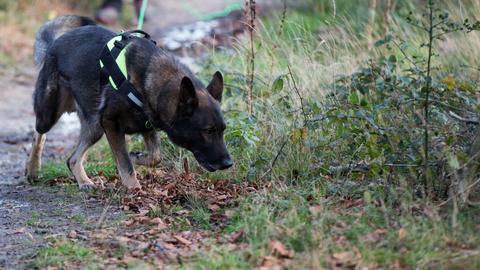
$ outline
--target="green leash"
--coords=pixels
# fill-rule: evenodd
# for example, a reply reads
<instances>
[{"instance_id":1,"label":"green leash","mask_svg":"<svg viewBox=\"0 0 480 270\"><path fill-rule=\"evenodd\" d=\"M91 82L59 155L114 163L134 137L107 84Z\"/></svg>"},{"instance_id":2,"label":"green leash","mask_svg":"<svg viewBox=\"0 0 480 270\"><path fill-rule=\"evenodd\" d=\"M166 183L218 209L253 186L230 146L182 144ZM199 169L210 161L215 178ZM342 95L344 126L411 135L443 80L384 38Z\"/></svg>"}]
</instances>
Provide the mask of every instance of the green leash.
<instances>
[{"instance_id":1,"label":"green leash","mask_svg":"<svg viewBox=\"0 0 480 270\"><path fill-rule=\"evenodd\" d=\"M212 12L206 14L202 14L194 9L186 2L181 2L182 7L195 17L200 20L206 21L214 19L220 17L226 16L233 11L237 10L241 10L243 8L241 3L235 1L229 3L222 11ZM145 19L145 15L148 4L148 0L142 0L141 8L139 12L137 29L142 30L144 23Z\"/></svg>"},{"instance_id":2,"label":"green leash","mask_svg":"<svg viewBox=\"0 0 480 270\"><path fill-rule=\"evenodd\" d=\"M188 12L193 16L202 21L207 21L215 19L220 17L224 17L228 15L233 11L239 10L243 9L243 8L242 4L237 1L227 1L225 0L225 1L227 5L223 10L219 11L210 12L206 14L203 14L193 8L188 2L184 1L181 2L181 4L182 8Z\"/></svg>"},{"instance_id":3,"label":"green leash","mask_svg":"<svg viewBox=\"0 0 480 270\"><path fill-rule=\"evenodd\" d=\"M142 0L142 3L138 18L138 22L137 29L142 30L144 23L146 10L148 5L148 0Z\"/></svg>"}]
</instances>

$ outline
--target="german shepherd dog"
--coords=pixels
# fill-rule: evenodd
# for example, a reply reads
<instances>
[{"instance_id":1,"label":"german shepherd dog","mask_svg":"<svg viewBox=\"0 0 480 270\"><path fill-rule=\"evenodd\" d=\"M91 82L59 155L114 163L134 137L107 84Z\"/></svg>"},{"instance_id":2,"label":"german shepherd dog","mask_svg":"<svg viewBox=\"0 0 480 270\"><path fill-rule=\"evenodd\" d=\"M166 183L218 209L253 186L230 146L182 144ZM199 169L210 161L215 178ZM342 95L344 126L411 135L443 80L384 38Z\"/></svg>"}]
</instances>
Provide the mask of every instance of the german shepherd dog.
<instances>
[{"instance_id":1,"label":"german shepherd dog","mask_svg":"<svg viewBox=\"0 0 480 270\"><path fill-rule=\"evenodd\" d=\"M126 59L129 81L142 96L144 101L143 111L133 107L125 98L112 89L107 79L102 81L99 58L107 42L117 34L98 25L92 20L86 17L74 16L63 16L46 23L37 33L34 51L35 62L40 68L33 97L36 120L36 131L26 170L27 179L35 179L41 166L41 156L47 133L65 112L77 112L81 125L79 141L67 164L81 189L96 187L85 172L83 165L87 150L99 140L105 133L114 156L123 185L129 189L141 187L132 163L132 158L136 164L154 166L160 161L160 151L156 132L146 127L142 117L146 115L161 127L172 142L191 151L201 166L209 171L223 170L231 167L233 163L225 145L223 135L225 124L220 107L223 89L223 78L220 72L215 73L210 83L205 87L186 66L182 65L174 56L159 48L150 40L139 37L132 38L126 50ZM141 133L148 153L141 155L129 154L125 134Z\"/></svg>"}]
</instances>

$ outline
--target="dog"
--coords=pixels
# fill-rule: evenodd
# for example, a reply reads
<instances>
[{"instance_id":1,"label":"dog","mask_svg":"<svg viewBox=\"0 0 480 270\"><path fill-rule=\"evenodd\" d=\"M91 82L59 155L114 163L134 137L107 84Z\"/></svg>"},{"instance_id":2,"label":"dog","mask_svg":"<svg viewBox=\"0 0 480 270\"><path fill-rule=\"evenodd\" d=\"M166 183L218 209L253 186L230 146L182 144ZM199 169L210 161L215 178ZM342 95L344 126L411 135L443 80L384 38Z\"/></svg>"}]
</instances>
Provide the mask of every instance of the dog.
<instances>
[{"instance_id":1,"label":"dog","mask_svg":"<svg viewBox=\"0 0 480 270\"><path fill-rule=\"evenodd\" d=\"M81 125L79 141L73 153L67 160L67 164L81 189L88 189L96 187L84 170L83 163L88 149L92 146L105 134L116 161L117 168L123 185L129 189L141 188L132 161L140 165L154 166L160 162L160 152L157 133L142 120L146 117L164 132L173 143L190 151L202 167L209 171L223 170L232 166L233 162L226 147L223 134L226 127L220 106L223 90L223 78L220 72L216 72L206 88L188 68L179 62L173 55L158 47L150 39L134 36L130 37L125 56L128 73L128 80L143 99L143 106L141 110L132 105L126 98L113 89L109 81L102 78L99 58L107 43L118 34L96 24L91 18L70 15L57 18L44 24L37 33L34 49L34 59L40 69L33 96L33 102L36 119L33 144L26 168L26 178L35 179L41 166L41 156L47 133L64 113L77 112ZM129 154L125 134L142 134L148 154L138 156Z\"/></svg>"}]
</instances>

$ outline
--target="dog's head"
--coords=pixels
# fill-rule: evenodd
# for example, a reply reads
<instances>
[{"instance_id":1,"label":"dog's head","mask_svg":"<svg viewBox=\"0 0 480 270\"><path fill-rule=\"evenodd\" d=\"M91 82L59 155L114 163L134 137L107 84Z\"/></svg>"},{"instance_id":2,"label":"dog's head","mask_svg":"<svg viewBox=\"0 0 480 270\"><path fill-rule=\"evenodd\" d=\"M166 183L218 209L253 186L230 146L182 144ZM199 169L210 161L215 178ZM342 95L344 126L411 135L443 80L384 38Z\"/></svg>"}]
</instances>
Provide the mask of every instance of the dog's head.
<instances>
[{"instance_id":1,"label":"dog's head","mask_svg":"<svg viewBox=\"0 0 480 270\"><path fill-rule=\"evenodd\" d=\"M178 145L187 149L193 153L196 159L202 167L209 171L223 170L232 166L233 162L227 150L224 140L223 134L226 127L221 110L220 105L223 89L223 78L220 72L216 72L213 77L209 85L204 89L196 89L191 79L185 76L181 81L178 100L175 117L167 133L170 139Z\"/></svg>"}]
</instances>

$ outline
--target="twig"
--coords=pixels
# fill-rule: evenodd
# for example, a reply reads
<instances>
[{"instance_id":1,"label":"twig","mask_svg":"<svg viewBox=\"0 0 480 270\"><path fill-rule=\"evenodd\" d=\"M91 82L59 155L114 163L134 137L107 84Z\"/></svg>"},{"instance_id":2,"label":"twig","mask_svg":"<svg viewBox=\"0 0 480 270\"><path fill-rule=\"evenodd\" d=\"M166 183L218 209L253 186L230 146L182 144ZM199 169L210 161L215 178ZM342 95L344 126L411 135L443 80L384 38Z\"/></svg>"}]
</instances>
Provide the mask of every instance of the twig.
<instances>
[{"instance_id":1,"label":"twig","mask_svg":"<svg viewBox=\"0 0 480 270\"><path fill-rule=\"evenodd\" d=\"M449 111L448 114L453 118L459 121L464 122L468 124L473 124L477 125L480 124L480 122L477 120L470 119L464 118L460 116L452 111Z\"/></svg>"},{"instance_id":2,"label":"twig","mask_svg":"<svg viewBox=\"0 0 480 270\"><path fill-rule=\"evenodd\" d=\"M190 179L190 172L189 168L188 159L186 158L183 159L183 164L185 176L186 179Z\"/></svg>"},{"instance_id":3,"label":"twig","mask_svg":"<svg viewBox=\"0 0 480 270\"><path fill-rule=\"evenodd\" d=\"M480 183L480 178L478 179L474 182L468 186L463 190L457 193L456 196L460 195L468 191L472 188L479 183ZM451 196L450 198L449 198L441 203L436 206L439 207L440 207L444 205L449 202L452 198Z\"/></svg>"},{"instance_id":4,"label":"twig","mask_svg":"<svg viewBox=\"0 0 480 270\"><path fill-rule=\"evenodd\" d=\"M249 23L248 27L250 42L250 52L249 54L250 64L248 72L249 77L247 82L248 88L247 102L248 112L253 115L253 93L254 83L255 63L255 59L254 36L255 25L256 13L256 5L255 0L246 0L246 5L247 9L246 11L249 16Z\"/></svg>"},{"instance_id":5,"label":"twig","mask_svg":"<svg viewBox=\"0 0 480 270\"><path fill-rule=\"evenodd\" d=\"M336 18L337 8L336 4L336 0L332 0L333 12L333 18Z\"/></svg>"},{"instance_id":6,"label":"twig","mask_svg":"<svg viewBox=\"0 0 480 270\"><path fill-rule=\"evenodd\" d=\"M339 174L346 173L354 172L361 173L365 173L371 170L371 165L367 163L363 162L364 163L350 164L334 166L330 166L328 170L331 175L341 173ZM408 164L400 164L386 163L388 164L383 164L383 166L390 167L404 168L419 167L424 165ZM436 164L430 164L430 166L434 166Z\"/></svg>"},{"instance_id":7,"label":"twig","mask_svg":"<svg viewBox=\"0 0 480 270\"><path fill-rule=\"evenodd\" d=\"M283 150L292 136L293 130L296 125L298 115L293 122L289 133L286 137L284 141L279 149L272 162L269 169L259 178L262 179L271 172L276 164L277 161L281 154L282 154Z\"/></svg>"},{"instance_id":8,"label":"twig","mask_svg":"<svg viewBox=\"0 0 480 270\"><path fill-rule=\"evenodd\" d=\"M290 139L291 135L291 133L290 133L282 144L276 155L271 164L269 168L260 178L261 179L262 179L271 172L276 164L277 161L279 157L283 151L284 148Z\"/></svg>"},{"instance_id":9,"label":"twig","mask_svg":"<svg viewBox=\"0 0 480 270\"><path fill-rule=\"evenodd\" d=\"M445 264L447 262L451 262L449 263L471 257L478 256L480 255L480 251L478 250L474 250L476 251L469 251L464 254L459 255L455 256L451 256L442 260L433 260L429 262L425 262L425 263L419 265L416 269L427 269L425 268L431 269L435 269L435 266L441 266Z\"/></svg>"},{"instance_id":10,"label":"twig","mask_svg":"<svg viewBox=\"0 0 480 270\"><path fill-rule=\"evenodd\" d=\"M288 70L289 70L289 74L292 80L293 86L294 89L296 94L298 95L300 102L302 113L304 120L304 126L308 121L308 119L307 114L304 107L304 103L302 95L301 95L295 79L293 74L291 70L290 64L287 64Z\"/></svg>"},{"instance_id":11,"label":"twig","mask_svg":"<svg viewBox=\"0 0 480 270\"><path fill-rule=\"evenodd\" d=\"M430 192L433 187L433 183L430 182L429 172L428 171L429 167L428 162L429 164L429 130L430 116L429 112L430 108L430 101L429 101L432 83L431 75L432 69L432 63L434 40L434 14L433 0L428 0L429 16L429 23L428 34L429 38L428 43L428 55L427 64L426 85L424 109L424 168L424 187L428 196Z\"/></svg>"},{"instance_id":12,"label":"twig","mask_svg":"<svg viewBox=\"0 0 480 270\"><path fill-rule=\"evenodd\" d=\"M287 7L287 0L283 0L283 8L282 13L281 22L279 30L278 35L281 35L283 31L284 25L286 19Z\"/></svg>"}]
</instances>

